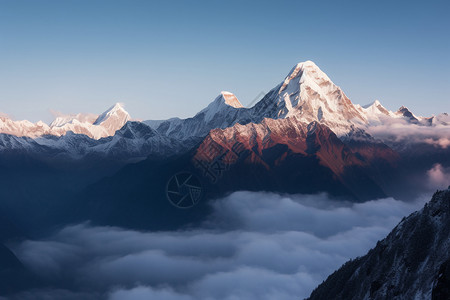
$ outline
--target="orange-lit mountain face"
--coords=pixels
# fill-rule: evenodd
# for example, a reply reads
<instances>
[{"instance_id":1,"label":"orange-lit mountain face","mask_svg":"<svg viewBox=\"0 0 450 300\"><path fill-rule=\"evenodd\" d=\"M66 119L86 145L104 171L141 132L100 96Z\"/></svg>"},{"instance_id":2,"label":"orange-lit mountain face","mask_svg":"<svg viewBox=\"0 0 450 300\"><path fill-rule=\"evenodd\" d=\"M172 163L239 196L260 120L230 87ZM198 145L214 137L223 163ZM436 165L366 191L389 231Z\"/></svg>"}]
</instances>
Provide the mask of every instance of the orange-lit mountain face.
<instances>
[{"instance_id":1,"label":"orange-lit mountain face","mask_svg":"<svg viewBox=\"0 0 450 300\"><path fill-rule=\"evenodd\" d=\"M276 174L282 178L272 178L271 180L290 182L296 175L300 182L287 188L297 192L303 192L302 183L309 182L314 186L319 187L318 191L327 191L328 186L320 188L321 183L331 182L335 185L342 185L341 189L348 189L357 199L365 199L377 189L376 196L383 196L382 187L377 184L382 181L377 176L377 165L373 165L375 160L386 165L394 166L399 156L388 147L379 143L365 143L363 147L350 147L342 141L326 126L317 122L305 123L295 118L290 117L283 119L265 119L259 124L250 123L246 125L236 124L229 128L212 130L196 150L193 161L213 182L220 181L223 172L227 178L228 182L233 179L226 173L243 167L260 169L261 173L256 175L257 179L263 174ZM249 178L244 176L238 176L240 182L245 182ZM368 191L367 195L360 187L364 187ZM284 174L279 170L287 170Z\"/></svg>"}]
</instances>

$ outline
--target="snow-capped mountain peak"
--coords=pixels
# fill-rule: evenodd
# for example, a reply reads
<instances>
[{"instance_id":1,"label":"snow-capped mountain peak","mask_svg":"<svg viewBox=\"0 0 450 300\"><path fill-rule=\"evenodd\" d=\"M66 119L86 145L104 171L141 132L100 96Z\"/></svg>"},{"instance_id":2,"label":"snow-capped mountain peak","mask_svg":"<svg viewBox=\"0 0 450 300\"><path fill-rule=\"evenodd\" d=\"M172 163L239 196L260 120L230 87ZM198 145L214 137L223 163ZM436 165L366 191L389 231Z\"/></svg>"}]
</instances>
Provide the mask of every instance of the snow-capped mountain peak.
<instances>
[{"instance_id":1,"label":"snow-capped mountain peak","mask_svg":"<svg viewBox=\"0 0 450 300\"><path fill-rule=\"evenodd\" d=\"M320 122L328 126L339 135L345 134L350 128L356 124L367 124L367 119L363 112L354 105L339 87L334 84L330 79L316 64L311 61L305 61L294 66L283 82L274 89L255 106L256 113L265 117L272 118L279 118L294 117L304 122L309 123L315 121Z\"/></svg>"},{"instance_id":2,"label":"snow-capped mountain peak","mask_svg":"<svg viewBox=\"0 0 450 300\"><path fill-rule=\"evenodd\" d=\"M127 111L123 108L123 104L117 102L116 104L100 115L97 119L92 125L101 126L105 130L107 134L106 136L112 136L118 129L122 128L125 123L131 119L131 118Z\"/></svg>"},{"instance_id":3,"label":"snow-capped mountain peak","mask_svg":"<svg viewBox=\"0 0 450 300\"><path fill-rule=\"evenodd\" d=\"M207 106L207 107L198 113L197 115L204 114L205 121L208 122L220 114L227 115L228 113L237 109L243 108L243 105L239 101L235 95L229 92L223 91L215 98L216 99Z\"/></svg>"},{"instance_id":4,"label":"snow-capped mountain peak","mask_svg":"<svg viewBox=\"0 0 450 300\"><path fill-rule=\"evenodd\" d=\"M372 107L377 107L382 104L380 102L379 100L376 100L372 102L371 103L366 105L362 105L362 108L367 109L371 108Z\"/></svg>"},{"instance_id":5,"label":"snow-capped mountain peak","mask_svg":"<svg viewBox=\"0 0 450 300\"><path fill-rule=\"evenodd\" d=\"M379 100L376 100L370 104L362 106L360 106L361 110L363 111L367 118L369 122L380 121L380 117L386 117L393 116L393 113L387 109L381 104Z\"/></svg>"},{"instance_id":6,"label":"snow-capped mountain peak","mask_svg":"<svg viewBox=\"0 0 450 300\"><path fill-rule=\"evenodd\" d=\"M79 113L75 115L64 115L62 114L57 116L54 120L49 126L52 127L61 127L67 124L72 124L77 122L82 123L86 123L93 124L93 123L98 117L98 115L90 114L83 114Z\"/></svg>"},{"instance_id":7,"label":"snow-capped mountain peak","mask_svg":"<svg viewBox=\"0 0 450 300\"><path fill-rule=\"evenodd\" d=\"M40 121L35 124L31 122L26 120L16 121L6 116L0 116L0 133L3 133L11 135L19 136L24 136L33 137L50 133L50 127L46 124Z\"/></svg>"},{"instance_id":8,"label":"snow-capped mountain peak","mask_svg":"<svg viewBox=\"0 0 450 300\"><path fill-rule=\"evenodd\" d=\"M124 108L122 103L117 103L111 107L99 116L95 122L92 124L97 125L99 125L111 119L120 120L124 123L130 119L130 115L128 113ZM125 122L122 121L125 120Z\"/></svg>"},{"instance_id":9,"label":"snow-capped mountain peak","mask_svg":"<svg viewBox=\"0 0 450 300\"><path fill-rule=\"evenodd\" d=\"M21 121L15 121L5 116L0 118L0 133L10 134L19 137L25 137L36 138L45 135L61 136L65 135L69 132L86 135L94 139L100 139L100 138L114 135L116 131L123 127L126 122L130 120L130 116L123 108L123 104L117 103L109 109L99 116L92 114L85 114L67 115L59 114L52 123L48 125L41 121L34 123L25 120Z\"/></svg>"},{"instance_id":10,"label":"snow-capped mountain peak","mask_svg":"<svg viewBox=\"0 0 450 300\"><path fill-rule=\"evenodd\" d=\"M308 61L298 63L297 65L293 67L285 79L281 88L278 93L280 93L288 86L290 82L294 80L298 83L302 83L308 80L312 82L320 83L327 82L331 82L328 76L313 62L308 60Z\"/></svg>"},{"instance_id":11,"label":"snow-capped mountain peak","mask_svg":"<svg viewBox=\"0 0 450 300\"><path fill-rule=\"evenodd\" d=\"M419 122L419 118L414 115L407 107L403 106L401 106L395 114L402 116L409 122L414 124L418 124Z\"/></svg>"},{"instance_id":12,"label":"snow-capped mountain peak","mask_svg":"<svg viewBox=\"0 0 450 300\"><path fill-rule=\"evenodd\" d=\"M234 94L226 91L222 91L221 94L225 104L226 104L235 108L242 108L243 106Z\"/></svg>"}]
</instances>

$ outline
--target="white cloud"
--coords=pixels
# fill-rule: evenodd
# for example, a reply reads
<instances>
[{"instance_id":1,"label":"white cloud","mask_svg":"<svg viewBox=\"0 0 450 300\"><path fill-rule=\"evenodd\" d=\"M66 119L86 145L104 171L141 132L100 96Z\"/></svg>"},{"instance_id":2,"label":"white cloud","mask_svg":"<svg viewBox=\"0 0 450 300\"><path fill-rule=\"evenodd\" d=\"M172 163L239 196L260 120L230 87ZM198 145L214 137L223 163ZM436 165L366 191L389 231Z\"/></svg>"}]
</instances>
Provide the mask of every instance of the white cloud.
<instances>
[{"instance_id":1,"label":"white cloud","mask_svg":"<svg viewBox=\"0 0 450 300\"><path fill-rule=\"evenodd\" d=\"M442 189L448 187L450 184L450 169L446 168L445 168L440 164L434 164L432 168L427 171L428 181L428 183L431 188L438 189Z\"/></svg>"},{"instance_id":2,"label":"white cloud","mask_svg":"<svg viewBox=\"0 0 450 300\"><path fill-rule=\"evenodd\" d=\"M432 145L441 147L443 149L447 149L450 145L450 139L445 137L441 137L443 138L434 139L430 138L425 139L425 142Z\"/></svg>"},{"instance_id":3,"label":"white cloud","mask_svg":"<svg viewBox=\"0 0 450 300\"><path fill-rule=\"evenodd\" d=\"M13 247L16 254L26 265L44 278L54 289L64 287L68 293L89 292L93 294L108 294L110 299L173 299L180 300L203 299L298 299L308 296L311 290L348 259L363 255L391 230L402 217L421 207L424 201L407 203L390 199L385 199L356 204L331 201L325 195L307 196L284 196L267 193L237 192L214 203L214 212L202 227L194 230L174 232L141 232L111 227L94 227L84 224L66 227L46 240L36 241L25 241ZM50 291L36 291L48 295Z\"/></svg>"},{"instance_id":4,"label":"white cloud","mask_svg":"<svg viewBox=\"0 0 450 300\"><path fill-rule=\"evenodd\" d=\"M180 293L175 292L171 289L156 289L149 287L138 287L128 290L121 290L113 291L110 295L109 300L122 300L126 299L139 300L147 300L151 299L166 300L191 300L195 299L188 295L178 294Z\"/></svg>"},{"instance_id":5,"label":"white cloud","mask_svg":"<svg viewBox=\"0 0 450 300\"><path fill-rule=\"evenodd\" d=\"M374 136L383 140L389 140L397 142L407 142L424 143L432 145L438 148L447 149L450 145L450 126L440 124L432 126L427 126L412 124L406 122L402 120L391 119L387 119L380 125L370 126L367 130L367 132Z\"/></svg>"}]
</instances>

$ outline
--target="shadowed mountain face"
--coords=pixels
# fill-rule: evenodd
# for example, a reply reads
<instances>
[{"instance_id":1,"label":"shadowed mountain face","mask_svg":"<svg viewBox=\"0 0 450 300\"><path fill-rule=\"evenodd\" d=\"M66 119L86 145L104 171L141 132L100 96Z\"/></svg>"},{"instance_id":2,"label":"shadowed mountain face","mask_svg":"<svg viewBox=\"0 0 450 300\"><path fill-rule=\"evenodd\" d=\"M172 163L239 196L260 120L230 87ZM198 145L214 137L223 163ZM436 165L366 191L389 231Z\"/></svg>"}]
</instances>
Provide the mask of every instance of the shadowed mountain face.
<instances>
[{"instance_id":1,"label":"shadowed mountain face","mask_svg":"<svg viewBox=\"0 0 450 300\"><path fill-rule=\"evenodd\" d=\"M30 288L36 285L38 281L22 264L12 252L8 248L1 244L0 245L0 296L6 296L7 294L22 290L26 288Z\"/></svg>"},{"instance_id":2,"label":"shadowed mountain face","mask_svg":"<svg viewBox=\"0 0 450 300\"><path fill-rule=\"evenodd\" d=\"M313 291L309 299L398 299L450 299L450 266L450 188L444 191L436 192L430 202L421 210L402 220L384 240L380 241L367 255L348 262L335 272L323 283Z\"/></svg>"},{"instance_id":3,"label":"shadowed mountain face","mask_svg":"<svg viewBox=\"0 0 450 300\"><path fill-rule=\"evenodd\" d=\"M385 197L384 191L377 182L380 181L378 170L372 163L372 157L359 150L356 154L327 127L316 122L305 124L291 118L274 120L268 118L259 124L236 125L223 130L219 129L214 130L193 150L183 155L163 160L149 159L126 167L116 174L88 187L82 194L77 196L71 205L83 207L77 215L79 222L86 218L97 224L156 230L165 229L175 229L201 222L209 213L209 201L238 190L259 191L269 191L281 193L302 193L311 194L325 192L335 197L360 201ZM188 210L180 210L169 203L166 193L167 184L171 177L180 172L189 172L199 178L202 184L203 196L201 203ZM385 160L379 159L386 165L392 164L396 157L395 152L389 149ZM69 211L73 215L74 209Z\"/></svg>"}]
</instances>

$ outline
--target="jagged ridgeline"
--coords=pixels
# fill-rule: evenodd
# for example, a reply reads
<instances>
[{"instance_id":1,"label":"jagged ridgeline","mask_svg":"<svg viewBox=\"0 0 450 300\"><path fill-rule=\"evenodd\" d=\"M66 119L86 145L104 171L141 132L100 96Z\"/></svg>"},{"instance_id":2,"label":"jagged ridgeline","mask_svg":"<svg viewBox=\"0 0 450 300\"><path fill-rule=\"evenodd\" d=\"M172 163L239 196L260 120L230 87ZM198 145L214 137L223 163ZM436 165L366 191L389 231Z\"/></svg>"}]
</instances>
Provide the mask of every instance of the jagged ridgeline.
<instances>
[{"instance_id":1,"label":"jagged ridgeline","mask_svg":"<svg viewBox=\"0 0 450 300\"><path fill-rule=\"evenodd\" d=\"M450 299L450 186L448 190L436 192L430 201L420 210L403 219L386 238L378 242L375 248L369 251L365 256L357 258L346 263L313 291L309 300L335 299L349 300L354 299L421 299L445 300Z\"/></svg>"}]
</instances>

